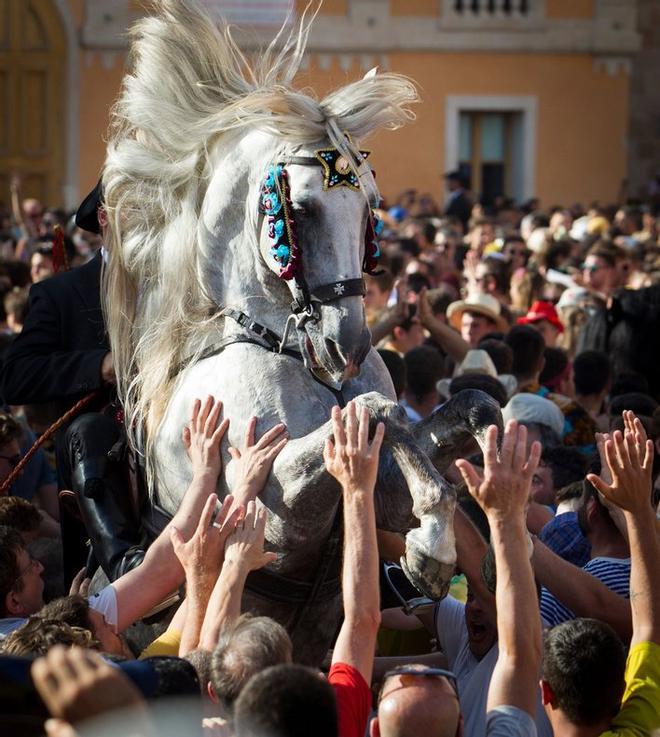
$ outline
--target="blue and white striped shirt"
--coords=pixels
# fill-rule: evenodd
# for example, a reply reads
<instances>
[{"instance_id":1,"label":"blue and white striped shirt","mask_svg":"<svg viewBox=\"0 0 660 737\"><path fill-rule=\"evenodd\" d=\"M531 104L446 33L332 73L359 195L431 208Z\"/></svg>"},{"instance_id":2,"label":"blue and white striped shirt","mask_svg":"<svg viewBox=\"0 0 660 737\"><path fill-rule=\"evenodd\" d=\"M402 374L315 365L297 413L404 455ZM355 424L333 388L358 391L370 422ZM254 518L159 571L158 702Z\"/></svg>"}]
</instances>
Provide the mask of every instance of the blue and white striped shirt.
<instances>
[{"instance_id":1,"label":"blue and white striped shirt","mask_svg":"<svg viewBox=\"0 0 660 737\"><path fill-rule=\"evenodd\" d=\"M629 599L630 573L630 558L596 557L589 561L582 569L597 578L615 593ZM565 606L552 594L544 587L541 595L540 608L542 617L550 627L575 618L575 614Z\"/></svg>"}]
</instances>

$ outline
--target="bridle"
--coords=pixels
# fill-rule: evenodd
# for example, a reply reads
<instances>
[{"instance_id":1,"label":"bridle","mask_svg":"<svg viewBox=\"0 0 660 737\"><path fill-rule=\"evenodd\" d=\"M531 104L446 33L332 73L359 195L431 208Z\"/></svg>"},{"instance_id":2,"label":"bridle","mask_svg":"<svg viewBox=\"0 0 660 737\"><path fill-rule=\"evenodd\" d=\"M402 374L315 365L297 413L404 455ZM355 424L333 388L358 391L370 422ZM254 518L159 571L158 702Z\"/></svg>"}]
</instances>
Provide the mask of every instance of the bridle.
<instances>
[{"instance_id":1,"label":"bridle","mask_svg":"<svg viewBox=\"0 0 660 737\"><path fill-rule=\"evenodd\" d=\"M324 176L323 191L343 186L356 190L361 189L357 173L370 152L360 151L360 160L355 155L352 167L335 148L315 150L315 156L287 156L269 167L260 189L258 231L263 227L263 218L267 218L272 257L280 264L279 277L291 284L294 297L281 338L252 319L246 313L231 307L223 308L221 315L229 317L264 340L270 349L283 354L292 329L297 331L301 356L307 369L314 370L306 344L304 329L307 322L318 322L320 318L320 306L351 296L365 296L365 286L363 277L332 281L310 289L304 273L302 246L298 240L290 193L289 175L287 165L311 166L322 167ZM374 212L370 209L365 236L365 253L361 270L368 274L375 274L380 253L378 238L383 225Z\"/></svg>"}]
</instances>

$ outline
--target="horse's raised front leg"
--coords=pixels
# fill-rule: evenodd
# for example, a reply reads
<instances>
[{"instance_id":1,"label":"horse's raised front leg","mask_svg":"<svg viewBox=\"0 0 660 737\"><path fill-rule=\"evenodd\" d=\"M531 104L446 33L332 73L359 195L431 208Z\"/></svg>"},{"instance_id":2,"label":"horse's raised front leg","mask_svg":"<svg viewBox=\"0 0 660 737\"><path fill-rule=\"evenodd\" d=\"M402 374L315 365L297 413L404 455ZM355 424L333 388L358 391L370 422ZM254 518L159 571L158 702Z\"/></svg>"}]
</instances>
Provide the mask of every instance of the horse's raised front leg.
<instances>
[{"instance_id":1,"label":"horse's raised front leg","mask_svg":"<svg viewBox=\"0 0 660 737\"><path fill-rule=\"evenodd\" d=\"M381 528L407 532L404 570L412 582L424 593L434 599L442 598L446 593L455 566L455 548L453 530L453 514L455 503L454 488L441 477L413 437L401 409L394 403L376 392L359 396L356 401L369 409L373 428L378 421L384 421L386 429L379 467L376 497L377 523ZM289 511L289 519L294 521L294 527L271 528L269 536L285 538L291 553L287 567L299 556L301 565L309 564L308 554L296 549L295 540L309 540L309 530L317 530L323 520L326 528L321 538L327 537L333 516L328 510L336 510L340 495L338 484L325 472L322 457L323 442L332 434L331 422L327 422L317 430L304 438L291 442L277 459L272 473L279 483L269 486L264 501L277 514L278 507ZM274 488L282 489L281 496L268 497ZM409 529L417 517L420 526Z\"/></svg>"},{"instance_id":2,"label":"horse's raised front leg","mask_svg":"<svg viewBox=\"0 0 660 737\"><path fill-rule=\"evenodd\" d=\"M485 437L487 428L494 423L499 429L498 437L502 437L502 415L498 402L483 391L468 389L458 393L429 416L412 427L412 432L419 446L428 457L439 472L444 473L451 463L457 459L470 439L476 440L482 450L485 448Z\"/></svg>"}]
</instances>

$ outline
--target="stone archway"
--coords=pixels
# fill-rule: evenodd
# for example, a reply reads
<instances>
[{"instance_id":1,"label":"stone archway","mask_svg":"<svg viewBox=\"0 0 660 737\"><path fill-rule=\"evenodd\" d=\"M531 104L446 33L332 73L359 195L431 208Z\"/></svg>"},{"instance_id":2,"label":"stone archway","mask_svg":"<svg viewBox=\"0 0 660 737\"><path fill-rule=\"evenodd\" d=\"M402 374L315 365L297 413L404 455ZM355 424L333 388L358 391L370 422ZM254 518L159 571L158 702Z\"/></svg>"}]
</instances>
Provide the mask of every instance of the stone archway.
<instances>
[{"instance_id":1,"label":"stone archway","mask_svg":"<svg viewBox=\"0 0 660 737\"><path fill-rule=\"evenodd\" d=\"M38 197L45 205L63 205L63 187L65 179L65 129L67 94L65 70L67 54L67 44L59 12L51 0L0 0L0 201L9 204L9 181L14 172L22 178L22 196Z\"/></svg>"}]
</instances>

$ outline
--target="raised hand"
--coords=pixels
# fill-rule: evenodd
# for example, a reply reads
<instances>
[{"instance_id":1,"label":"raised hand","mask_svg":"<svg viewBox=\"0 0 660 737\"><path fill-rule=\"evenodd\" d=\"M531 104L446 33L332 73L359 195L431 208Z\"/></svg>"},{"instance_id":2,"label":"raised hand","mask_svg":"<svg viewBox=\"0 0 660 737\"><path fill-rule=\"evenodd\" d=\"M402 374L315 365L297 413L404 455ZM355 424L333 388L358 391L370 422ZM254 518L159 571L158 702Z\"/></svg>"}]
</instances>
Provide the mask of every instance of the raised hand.
<instances>
[{"instance_id":1,"label":"raised hand","mask_svg":"<svg viewBox=\"0 0 660 737\"><path fill-rule=\"evenodd\" d=\"M133 708L145 722L137 725L137 733L142 733L142 728L149 726L145 701L132 683L121 671L107 663L101 656L94 652L75 647L68 649L60 645L55 645L46 656L34 661L31 670L34 685L53 716L73 724L117 709Z\"/></svg>"},{"instance_id":2,"label":"raised hand","mask_svg":"<svg viewBox=\"0 0 660 737\"><path fill-rule=\"evenodd\" d=\"M499 459L497 448L498 429L494 424L488 428L486 436L485 464L483 478L479 475L475 468L466 460L460 459L456 463L470 493L489 517L509 518L516 515L522 516L528 503L532 477L539 463L541 451L541 444L535 440L527 456L527 428L510 419L505 429Z\"/></svg>"},{"instance_id":3,"label":"raised hand","mask_svg":"<svg viewBox=\"0 0 660 737\"><path fill-rule=\"evenodd\" d=\"M229 425L229 419L224 419L218 427L218 421L222 407L222 401L215 401L214 397L209 395L202 406L201 400L197 399L194 403L190 421L183 429L183 442L192 464L194 476L209 475L215 475L216 480L222 469L222 459L220 453L220 444Z\"/></svg>"},{"instance_id":4,"label":"raised hand","mask_svg":"<svg viewBox=\"0 0 660 737\"><path fill-rule=\"evenodd\" d=\"M365 491L373 494L377 474L379 455L384 435L384 424L379 421L372 442L369 444L369 414L366 407L361 408L358 422L355 401L350 401L347 405L346 429L344 429L340 407L334 406L332 410L332 424L334 440L326 440L323 453L326 469L342 486L346 492Z\"/></svg>"},{"instance_id":5,"label":"raised hand","mask_svg":"<svg viewBox=\"0 0 660 737\"><path fill-rule=\"evenodd\" d=\"M234 499L231 495L226 497L214 523L215 508L218 498L216 494L211 494L207 499L196 530L189 540L185 542L180 531L174 525L170 529L170 537L174 551L186 574L186 579L197 578L206 578L214 583L217 578L223 562L226 541L234 530L243 510L241 506L230 512Z\"/></svg>"},{"instance_id":6,"label":"raised hand","mask_svg":"<svg viewBox=\"0 0 660 737\"><path fill-rule=\"evenodd\" d=\"M265 529L267 516L265 507L257 501L249 501L244 518L235 528L227 540L225 550L225 564L242 566L247 571L256 570L277 559L276 553L264 552Z\"/></svg>"},{"instance_id":7,"label":"raised hand","mask_svg":"<svg viewBox=\"0 0 660 737\"><path fill-rule=\"evenodd\" d=\"M653 452L653 443L646 438L646 434L640 421L632 412L626 411L624 415L624 434L617 430L610 436L603 436L601 441L605 464L603 468L608 475L602 472L600 476L593 474L588 474L587 478L605 499L627 512L648 514L651 510L650 499L652 480Z\"/></svg>"},{"instance_id":8,"label":"raised hand","mask_svg":"<svg viewBox=\"0 0 660 737\"><path fill-rule=\"evenodd\" d=\"M287 443L288 435L284 423L279 423L263 434L259 441L255 442L256 417L251 417L247 427L243 446L241 449L230 447L228 451L234 462L235 472L233 493L236 499L246 505L250 500L254 500L263 489L275 459Z\"/></svg>"}]
</instances>

